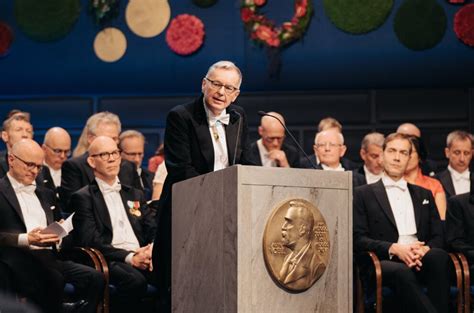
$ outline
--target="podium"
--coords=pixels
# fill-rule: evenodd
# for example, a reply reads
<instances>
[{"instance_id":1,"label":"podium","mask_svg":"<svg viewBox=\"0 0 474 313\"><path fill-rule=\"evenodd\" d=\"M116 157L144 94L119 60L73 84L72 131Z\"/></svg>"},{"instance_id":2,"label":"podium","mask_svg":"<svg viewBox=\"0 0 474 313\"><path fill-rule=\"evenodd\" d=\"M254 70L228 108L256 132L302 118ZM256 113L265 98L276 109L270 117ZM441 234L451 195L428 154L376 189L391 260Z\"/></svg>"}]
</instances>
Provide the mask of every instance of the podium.
<instances>
[{"instance_id":1,"label":"podium","mask_svg":"<svg viewBox=\"0 0 474 313\"><path fill-rule=\"evenodd\" d=\"M182 313L197 312L253 313L306 312L352 312L352 174L348 172L337 172L307 169L269 168L237 165L178 183L173 186L172 231L172 311ZM293 266L288 257L290 253L287 227L285 222L290 211L285 208L278 210L289 203L290 207L308 203L316 207L327 226L328 242L315 240L315 255L325 250L327 263L317 268L320 276L307 290L299 291L291 290L295 285L287 284L282 275L285 266ZM272 273L271 260L278 268ZM271 241L270 249L264 244Z\"/></svg>"}]
</instances>

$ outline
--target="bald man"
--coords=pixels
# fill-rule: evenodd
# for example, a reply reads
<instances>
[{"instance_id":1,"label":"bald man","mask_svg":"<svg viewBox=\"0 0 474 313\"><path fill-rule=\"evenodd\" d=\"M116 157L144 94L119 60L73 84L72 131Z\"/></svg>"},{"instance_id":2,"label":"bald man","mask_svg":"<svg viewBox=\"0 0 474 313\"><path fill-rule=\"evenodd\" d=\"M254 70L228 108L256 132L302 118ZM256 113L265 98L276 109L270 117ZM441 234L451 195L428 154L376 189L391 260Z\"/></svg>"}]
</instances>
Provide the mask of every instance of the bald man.
<instances>
[{"instance_id":1,"label":"bald man","mask_svg":"<svg viewBox=\"0 0 474 313\"><path fill-rule=\"evenodd\" d=\"M415 124L411 123L403 123L398 127L396 132L407 135L414 136L418 138L420 143L420 156L421 162L420 167L423 174L431 177L435 176L438 171L438 167L437 162L428 158L428 150L424 141L421 135L421 131Z\"/></svg>"},{"instance_id":2,"label":"bald man","mask_svg":"<svg viewBox=\"0 0 474 313\"><path fill-rule=\"evenodd\" d=\"M75 232L75 238L80 246L87 246L95 248L102 252L108 263L111 283L116 286L115 296L112 300L112 312L132 312L138 308L140 299L146 292L148 282L152 279L151 272L153 268L151 264L152 242L155 236L155 219L152 210L147 207L142 190L120 183L118 175L120 170L121 156L116 142L111 137L99 136L94 139L89 146L87 162L93 170L94 180L91 184L82 188L73 194L71 198L71 204L76 211L73 221Z\"/></svg>"},{"instance_id":3,"label":"bald man","mask_svg":"<svg viewBox=\"0 0 474 313\"><path fill-rule=\"evenodd\" d=\"M59 221L61 217L61 210L58 202L53 192L40 186L36 186L35 180L43 165L44 159L44 153L41 147L34 141L30 139L23 139L14 144L9 151L8 158L10 166L6 176L0 180L0 241L0 245L23 247L28 250L37 263L47 267L48 271L43 273L44 279L48 280L47 286L36 286L28 291L34 295L42 292L43 288L52 288L49 292L55 295L56 303L49 303L50 307L43 311L48 312L58 312L63 296L64 283L69 282L73 284L79 295L88 302L81 312L94 312L103 294L105 284L103 275L92 268L69 261L60 260L53 246L59 243L58 235L45 234L41 231L55 220ZM35 269L30 266L22 266L26 276L19 282L26 282L27 286L20 286L28 289L28 273L34 273ZM25 262L25 258L17 258L20 265ZM34 287L34 279L32 283Z\"/></svg>"},{"instance_id":4,"label":"bald man","mask_svg":"<svg viewBox=\"0 0 474 313\"><path fill-rule=\"evenodd\" d=\"M71 140L70 136L66 130L60 127L53 127L46 132L42 148L45 156L43 169L37 178L37 183L42 184L47 188L51 190L59 197L58 189L61 184L61 168L63 164L71 154Z\"/></svg>"},{"instance_id":5,"label":"bald man","mask_svg":"<svg viewBox=\"0 0 474 313\"><path fill-rule=\"evenodd\" d=\"M277 119L269 116L263 116L261 119L261 123L258 129L258 132L261 138L252 144L251 145L250 150L255 163L258 165L266 167L292 167L296 168L300 167L300 157L298 151L293 147L284 143L285 135L285 129ZM283 117L281 114L274 112L267 113L277 118L284 124L285 122Z\"/></svg>"}]
</instances>

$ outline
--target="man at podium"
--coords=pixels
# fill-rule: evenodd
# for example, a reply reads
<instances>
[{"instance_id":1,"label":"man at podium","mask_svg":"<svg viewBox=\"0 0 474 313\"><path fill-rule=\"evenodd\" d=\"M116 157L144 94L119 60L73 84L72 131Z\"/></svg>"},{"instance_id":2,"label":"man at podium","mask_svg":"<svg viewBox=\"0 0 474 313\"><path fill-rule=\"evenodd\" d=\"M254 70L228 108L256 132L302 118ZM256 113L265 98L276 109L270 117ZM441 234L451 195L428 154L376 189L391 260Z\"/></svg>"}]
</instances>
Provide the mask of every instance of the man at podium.
<instances>
[{"instance_id":1,"label":"man at podium","mask_svg":"<svg viewBox=\"0 0 474 313\"><path fill-rule=\"evenodd\" d=\"M202 95L192 102L174 107L168 114L167 118L164 141L165 159L168 175L164 184L161 200L161 208L157 214L158 226L153 254L153 264L157 270L160 289L160 312L170 312L171 306L171 190L174 183L214 171L222 169L235 164L252 164L249 149L247 135L248 131L246 116L242 108L232 104L238 97L242 80L242 73L235 64L229 61L220 61L211 65L201 83Z\"/></svg>"}]
</instances>

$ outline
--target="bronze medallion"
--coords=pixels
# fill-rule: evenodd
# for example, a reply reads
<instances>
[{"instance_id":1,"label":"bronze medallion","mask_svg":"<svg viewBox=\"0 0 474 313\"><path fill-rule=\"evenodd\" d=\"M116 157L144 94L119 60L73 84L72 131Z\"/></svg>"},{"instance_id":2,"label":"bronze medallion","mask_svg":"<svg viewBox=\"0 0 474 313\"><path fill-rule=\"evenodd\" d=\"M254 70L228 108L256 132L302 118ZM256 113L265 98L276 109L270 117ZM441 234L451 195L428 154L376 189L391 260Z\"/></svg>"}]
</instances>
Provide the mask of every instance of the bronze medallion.
<instances>
[{"instance_id":1,"label":"bronze medallion","mask_svg":"<svg viewBox=\"0 0 474 313\"><path fill-rule=\"evenodd\" d=\"M310 288L323 274L328 265L330 243L329 232L324 218L318 208L308 201L301 199L292 199L275 208L267 222L263 238L263 253L266 266L273 280L285 290L293 292L302 292Z\"/></svg>"}]
</instances>

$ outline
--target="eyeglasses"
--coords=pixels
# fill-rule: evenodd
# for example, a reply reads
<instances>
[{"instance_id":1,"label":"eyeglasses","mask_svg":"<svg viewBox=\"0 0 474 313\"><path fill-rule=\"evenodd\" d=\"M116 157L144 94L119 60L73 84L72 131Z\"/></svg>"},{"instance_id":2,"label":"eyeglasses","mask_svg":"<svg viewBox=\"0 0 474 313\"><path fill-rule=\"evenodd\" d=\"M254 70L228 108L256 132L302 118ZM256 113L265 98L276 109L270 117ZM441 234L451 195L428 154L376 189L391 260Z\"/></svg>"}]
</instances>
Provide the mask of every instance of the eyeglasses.
<instances>
[{"instance_id":1,"label":"eyeglasses","mask_svg":"<svg viewBox=\"0 0 474 313\"><path fill-rule=\"evenodd\" d=\"M337 147L341 147L342 145L343 144L339 144L330 142L326 142L324 143L319 143L315 144L316 148L326 148L328 146L332 149Z\"/></svg>"},{"instance_id":2,"label":"eyeglasses","mask_svg":"<svg viewBox=\"0 0 474 313\"><path fill-rule=\"evenodd\" d=\"M284 140L285 136L277 137L278 136L272 137L265 136L264 135L263 140L269 143L273 143L275 140L279 142L282 142Z\"/></svg>"},{"instance_id":3,"label":"eyeglasses","mask_svg":"<svg viewBox=\"0 0 474 313\"><path fill-rule=\"evenodd\" d=\"M71 150L69 149L65 150L61 149L57 149L53 148L46 144L44 145L49 149L55 154L59 156L61 156L63 154L67 157L69 157L71 154Z\"/></svg>"},{"instance_id":4,"label":"eyeglasses","mask_svg":"<svg viewBox=\"0 0 474 313\"><path fill-rule=\"evenodd\" d=\"M133 157L141 157L145 154L142 152L127 152L122 150L121 152L128 156Z\"/></svg>"},{"instance_id":5,"label":"eyeglasses","mask_svg":"<svg viewBox=\"0 0 474 313\"><path fill-rule=\"evenodd\" d=\"M223 87L224 87L225 93L229 95L235 92L239 89L230 85L225 85L220 82L214 80L208 79L210 78L205 77L206 80L210 82L212 88L218 90L219 90Z\"/></svg>"},{"instance_id":6,"label":"eyeglasses","mask_svg":"<svg viewBox=\"0 0 474 313\"><path fill-rule=\"evenodd\" d=\"M22 162L26 167L29 170L37 169L39 173L42 169L43 165L41 163L40 165L33 162L28 162L13 154L10 154Z\"/></svg>"},{"instance_id":7,"label":"eyeglasses","mask_svg":"<svg viewBox=\"0 0 474 313\"><path fill-rule=\"evenodd\" d=\"M120 150L117 149L117 150L110 152L104 152L96 154L91 155L91 157L98 157L102 160L105 161L109 161L111 157L113 161L118 159L119 157L120 159Z\"/></svg>"}]
</instances>

